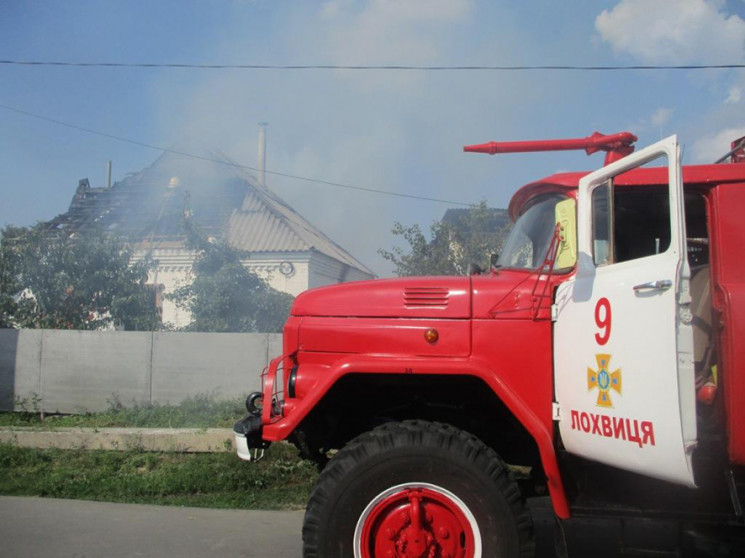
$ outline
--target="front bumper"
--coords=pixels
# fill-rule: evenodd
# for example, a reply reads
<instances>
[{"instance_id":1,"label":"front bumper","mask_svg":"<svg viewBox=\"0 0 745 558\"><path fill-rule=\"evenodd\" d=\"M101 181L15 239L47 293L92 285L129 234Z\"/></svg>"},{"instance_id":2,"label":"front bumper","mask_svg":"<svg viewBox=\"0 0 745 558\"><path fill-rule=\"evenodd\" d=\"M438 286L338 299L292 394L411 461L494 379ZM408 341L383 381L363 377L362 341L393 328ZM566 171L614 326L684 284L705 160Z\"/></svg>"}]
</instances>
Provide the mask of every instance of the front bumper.
<instances>
[{"instance_id":1,"label":"front bumper","mask_svg":"<svg viewBox=\"0 0 745 558\"><path fill-rule=\"evenodd\" d=\"M261 416L251 414L239 421L233 426L233 430L237 454L240 459L247 461L257 460L258 450L263 450L269 447L270 443L262 440L262 431L263 429ZM253 456L251 450L254 450Z\"/></svg>"},{"instance_id":2,"label":"front bumper","mask_svg":"<svg viewBox=\"0 0 745 558\"><path fill-rule=\"evenodd\" d=\"M269 447L271 442L263 440L263 426L281 419L284 395L282 387L284 383L284 377L280 375L281 365L285 359L283 355L272 360L267 368L262 374L261 391L251 393L247 399L247 409L249 413L246 417L235 423L233 429L238 457L247 461L255 460L260 450L264 450Z\"/></svg>"}]
</instances>

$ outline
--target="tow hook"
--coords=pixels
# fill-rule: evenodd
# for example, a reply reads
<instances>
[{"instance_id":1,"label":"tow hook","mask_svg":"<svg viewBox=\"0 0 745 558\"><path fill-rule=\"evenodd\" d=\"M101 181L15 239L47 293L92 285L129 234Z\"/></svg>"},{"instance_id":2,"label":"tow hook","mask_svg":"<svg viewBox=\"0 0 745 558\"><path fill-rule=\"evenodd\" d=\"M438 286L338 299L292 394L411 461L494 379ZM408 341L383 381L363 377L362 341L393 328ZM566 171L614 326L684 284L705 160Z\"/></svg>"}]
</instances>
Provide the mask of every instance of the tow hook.
<instances>
[{"instance_id":1,"label":"tow hook","mask_svg":"<svg viewBox=\"0 0 745 558\"><path fill-rule=\"evenodd\" d=\"M246 461L258 461L264 457L266 448L271 444L262 439L262 435L263 429L261 417L262 403L262 394L259 392L254 392L247 397L247 408L250 414L234 424L233 429L238 457Z\"/></svg>"}]
</instances>

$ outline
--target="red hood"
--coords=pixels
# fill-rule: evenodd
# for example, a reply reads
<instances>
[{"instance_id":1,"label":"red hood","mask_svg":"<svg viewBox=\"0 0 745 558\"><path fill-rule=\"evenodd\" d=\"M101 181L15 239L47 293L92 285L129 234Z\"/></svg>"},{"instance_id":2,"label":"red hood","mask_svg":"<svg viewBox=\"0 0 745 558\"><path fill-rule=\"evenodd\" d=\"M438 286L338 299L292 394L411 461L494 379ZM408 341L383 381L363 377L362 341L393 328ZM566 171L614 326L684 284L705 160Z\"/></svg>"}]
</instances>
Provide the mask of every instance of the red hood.
<instances>
[{"instance_id":1,"label":"red hood","mask_svg":"<svg viewBox=\"0 0 745 558\"><path fill-rule=\"evenodd\" d=\"M314 289L300 294L294 302L291 313L294 316L428 318L467 319L471 317L471 281L469 277L419 277L378 280L347 283Z\"/></svg>"}]
</instances>

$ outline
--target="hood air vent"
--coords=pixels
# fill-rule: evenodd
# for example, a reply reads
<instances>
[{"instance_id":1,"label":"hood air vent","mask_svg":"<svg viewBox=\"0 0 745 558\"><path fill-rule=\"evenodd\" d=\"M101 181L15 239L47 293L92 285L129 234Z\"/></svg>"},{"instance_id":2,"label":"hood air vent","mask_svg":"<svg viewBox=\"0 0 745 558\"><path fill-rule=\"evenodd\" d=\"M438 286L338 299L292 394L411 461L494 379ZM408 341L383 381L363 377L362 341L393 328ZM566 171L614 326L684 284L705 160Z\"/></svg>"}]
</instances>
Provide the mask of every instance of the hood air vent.
<instances>
[{"instance_id":1,"label":"hood air vent","mask_svg":"<svg viewBox=\"0 0 745 558\"><path fill-rule=\"evenodd\" d=\"M449 289L445 287L407 287L404 291L404 306L408 308L448 307Z\"/></svg>"}]
</instances>

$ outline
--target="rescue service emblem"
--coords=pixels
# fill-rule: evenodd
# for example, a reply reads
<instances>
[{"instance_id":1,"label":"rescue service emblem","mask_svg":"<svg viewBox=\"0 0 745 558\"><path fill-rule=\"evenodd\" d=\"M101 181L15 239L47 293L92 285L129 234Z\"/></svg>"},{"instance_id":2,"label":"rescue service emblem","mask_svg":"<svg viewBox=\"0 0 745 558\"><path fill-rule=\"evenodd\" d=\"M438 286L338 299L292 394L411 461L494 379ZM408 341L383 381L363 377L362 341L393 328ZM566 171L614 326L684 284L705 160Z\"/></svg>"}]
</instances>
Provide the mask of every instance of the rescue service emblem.
<instances>
[{"instance_id":1,"label":"rescue service emblem","mask_svg":"<svg viewBox=\"0 0 745 558\"><path fill-rule=\"evenodd\" d=\"M597 387L598 391L596 405L602 407L613 407L611 397L612 390L621 395L622 389L622 385L621 368L609 373L611 355L607 354L596 354L597 369L587 368L587 378L588 392Z\"/></svg>"}]
</instances>

